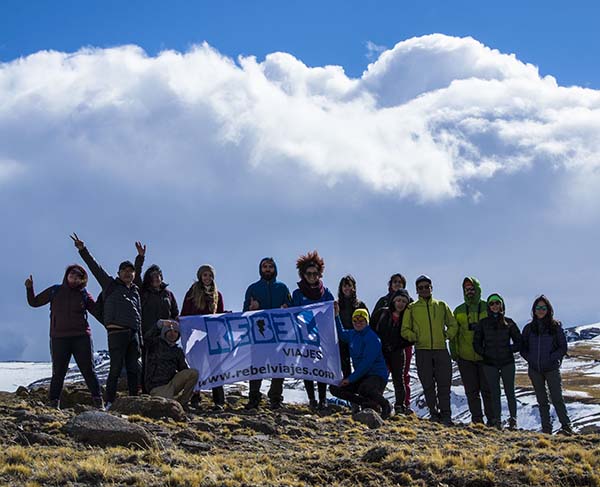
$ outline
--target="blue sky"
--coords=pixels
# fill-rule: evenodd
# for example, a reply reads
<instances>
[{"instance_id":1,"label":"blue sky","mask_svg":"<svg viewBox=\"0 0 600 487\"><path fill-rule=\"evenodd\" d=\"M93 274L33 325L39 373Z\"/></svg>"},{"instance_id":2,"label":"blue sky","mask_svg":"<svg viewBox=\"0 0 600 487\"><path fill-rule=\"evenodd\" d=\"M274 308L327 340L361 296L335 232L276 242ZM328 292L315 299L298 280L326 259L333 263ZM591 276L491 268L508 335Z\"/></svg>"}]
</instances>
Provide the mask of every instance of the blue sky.
<instances>
[{"instance_id":1,"label":"blue sky","mask_svg":"<svg viewBox=\"0 0 600 487\"><path fill-rule=\"evenodd\" d=\"M486 295L496 290L505 296L510 314L523 326L533 297L544 291L554 302L558 317L568 325L599 321L597 267L600 104L599 43L595 32L600 6L594 3L506 2L492 6L475 2L264 2L37 2L6 1L0 8L0 202L11 237L0 240L0 253L6 276L0 298L1 359L47 359L48 310L30 310L24 300L23 280L32 272L37 292L60 280L65 266L78 258L67 235L75 230L109 271L115 271L119 261L134 257L134 240L148 243L148 264L158 262L180 301L202 263L212 263L228 309L239 309L246 286L257 278L257 263L265 255L275 255L283 281L295 289L295 257L317 247L326 259L325 283L334 291L341 276L349 271L359 279L359 294L371 305L384 293L389 274L400 271L412 282L421 272L432 275L435 295L454 307L461 302L460 282L466 274L480 277ZM106 345L102 327L92 325L97 347Z\"/></svg>"}]
</instances>

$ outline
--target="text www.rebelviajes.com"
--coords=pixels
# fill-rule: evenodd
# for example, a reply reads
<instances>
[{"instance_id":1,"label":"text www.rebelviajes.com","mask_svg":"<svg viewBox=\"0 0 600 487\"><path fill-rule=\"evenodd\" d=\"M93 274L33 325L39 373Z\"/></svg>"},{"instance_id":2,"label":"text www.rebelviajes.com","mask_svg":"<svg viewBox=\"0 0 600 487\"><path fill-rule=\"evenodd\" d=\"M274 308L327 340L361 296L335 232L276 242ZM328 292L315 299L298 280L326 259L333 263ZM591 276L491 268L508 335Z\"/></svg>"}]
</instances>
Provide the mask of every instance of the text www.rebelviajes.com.
<instances>
[{"instance_id":1,"label":"text www.rebelviajes.com","mask_svg":"<svg viewBox=\"0 0 600 487\"><path fill-rule=\"evenodd\" d=\"M258 367L252 366L234 371L225 372L211 376L199 382L200 386L223 381L227 381L231 379L246 378L254 375L271 374L284 374L289 377L311 375L316 378L325 378L332 379L336 376L332 372L316 368L311 369L307 367L291 366L282 364L276 365L267 364L263 366Z\"/></svg>"}]
</instances>

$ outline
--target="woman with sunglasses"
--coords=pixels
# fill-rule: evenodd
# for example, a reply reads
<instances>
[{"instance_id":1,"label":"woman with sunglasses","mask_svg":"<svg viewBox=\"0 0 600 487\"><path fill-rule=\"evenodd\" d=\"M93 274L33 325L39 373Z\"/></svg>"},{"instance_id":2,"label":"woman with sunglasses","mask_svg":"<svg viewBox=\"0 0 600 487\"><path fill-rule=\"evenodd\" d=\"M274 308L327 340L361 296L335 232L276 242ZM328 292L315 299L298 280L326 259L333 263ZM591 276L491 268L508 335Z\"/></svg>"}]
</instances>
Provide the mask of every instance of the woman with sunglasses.
<instances>
[{"instance_id":1,"label":"woman with sunglasses","mask_svg":"<svg viewBox=\"0 0 600 487\"><path fill-rule=\"evenodd\" d=\"M517 408L515 392L515 367L514 354L520 351L521 335L516 323L510 318L505 316L505 306L503 298L499 294L495 293L489 296L487 300L487 317L482 319L475 329L473 345L475 350L483 359L483 370L491 392L493 417L490 424L502 430L502 417L500 379L502 380L510 415L507 427L512 430L517 429Z\"/></svg>"},{"instance_id":2,"label":"woman with sunglasses","mask_svg":"<svg viewBox=\"0 0 600 487\"><path fill-rule=\"evenodd\" d=\"M302 306L313 303L329 301L334 301L333 295L323 284L322 279L324 268L324 262L317 250L298 257L296 265L300 279L298 283L298 288L292 293L292 306ZM309 380L305 380L304 383L311 409L324 410L327 406L327 384L318 382L318 391L319 397L318 404L315 398L314 381Z\"/></svg>"},{"instance_id":3,"label":"woman with sunglasses","mask_svg":"<svg viewBox=\"0 0 600 487\"><path fill-rule=\"evenodd\" d=\"M532 307L532 321L526 325L523 331L522 340L521 354L528 363L528 374L534 388L539 408L542 426L542 433L552 434L552 423L548 395L546 386L549 390L551 400L562 427L558 433L569 435L573 434L571 423L566 408L562 392L560 366L563 358L567 352L567 341L560 322L555 320L553 308L547 297L542 295L534 300Z\"/></svg>"}]
</instances>

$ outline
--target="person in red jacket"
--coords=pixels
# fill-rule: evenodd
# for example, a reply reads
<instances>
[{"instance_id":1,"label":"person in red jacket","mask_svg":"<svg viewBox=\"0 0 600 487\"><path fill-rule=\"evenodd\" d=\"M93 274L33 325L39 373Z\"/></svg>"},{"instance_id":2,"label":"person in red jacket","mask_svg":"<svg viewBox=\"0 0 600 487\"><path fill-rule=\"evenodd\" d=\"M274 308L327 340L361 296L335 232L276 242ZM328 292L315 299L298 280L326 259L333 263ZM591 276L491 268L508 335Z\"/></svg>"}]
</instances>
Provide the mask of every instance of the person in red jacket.
<instances>
[{"instance_id":1,"label":"person in red jacket","mask_svg":"<svg viewBox=\"0 0 600 487\"><path fill-rule=\"evenodd\" d=\"M52 375L49 393L49 405L56 408L60 408L60 397L71 357L75 358L76 363L91 393L94 406L103 409L100 385L94 368L93 349L90 327L88 321L88 312L94 308L95 303L93 297L85 290L88 279L87 273L83 267L74 264L67 267L62 283L48 288L36 295L33 286L33 278L31 274L25 282L28 304L33 307L40 307L50 303L50 347L52 363Z\"/></svg>"},{"instance_id":2,"label":"person in red jacket","mask_svg":"<svg viewBox=\"0 0 600 487\"><path fill-rule=\"evenodd\" d=\"M210 265L202 265L197 272L197 276L198 280L193 284L187 292L184 299L180 316L199 315L216 314L224 312L224 304L222 294L218 291L215 279L215 269ZM212 389L213 401L215 410L223 410L225 402L224 388L220 386ZM196 392L192 397L191 406L198 408L200 401L199 393Z\"/></svg>"}]
</instances>

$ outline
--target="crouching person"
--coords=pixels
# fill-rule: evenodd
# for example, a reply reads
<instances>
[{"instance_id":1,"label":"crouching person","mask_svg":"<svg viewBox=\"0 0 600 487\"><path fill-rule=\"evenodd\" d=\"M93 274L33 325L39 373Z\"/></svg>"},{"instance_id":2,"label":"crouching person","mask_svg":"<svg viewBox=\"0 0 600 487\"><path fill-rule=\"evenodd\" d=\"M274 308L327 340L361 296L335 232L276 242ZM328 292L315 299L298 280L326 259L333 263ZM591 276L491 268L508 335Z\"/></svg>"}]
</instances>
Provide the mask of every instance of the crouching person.
<instances>
[{"instance_id":1,"label":"crouching person","mask_svg":"<svg viewBox=\"0 0 600 487\"><path fill-rule=\"evenodd\" d=\"M347 330L342 327L339 317L339 308L336 302L336 326L339 339L344 342L348 343L353 366L354 372L340 382L339 386L330 386L331 395L350 401L354 412L358 407L379 409L383 419L387 419L391 414L392 409L388 400L384 398L383 394L388 378L388 370L384 359L380 340L376 333L368 326L369 315L366 309L356 309L352 316L353 330Z\"/></svg>"},{"instance_id":2,"label":"crouching person","mask_svg":"<svg viewBox=\"0 0 600 487\"><path fill-rule=\"evenodd\" d=\"M198 370L189 368L186 362L183 350L178 345L180 334L178 321L172 320L157 320L157 326L150 330L144 338L147 350L147 358L145 382L147 389L152 396L158 396L170 399L176 399L186 409L198 380Z\"/></svg>"}]
</instances>

